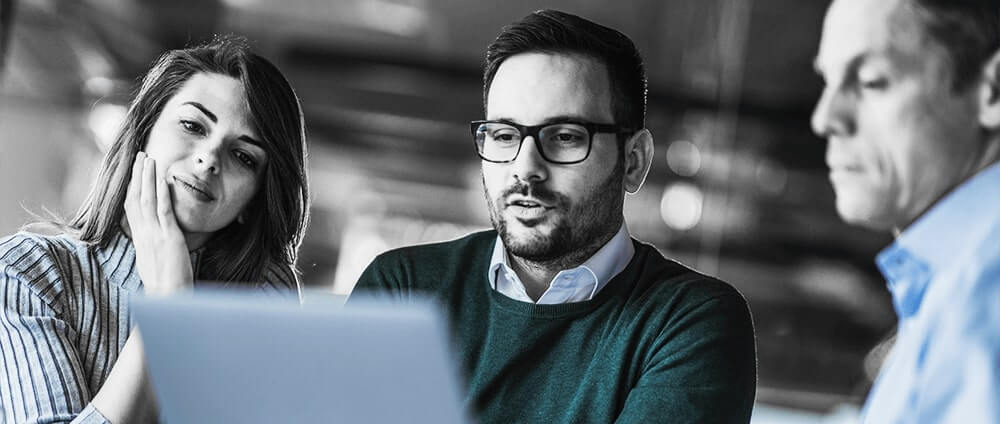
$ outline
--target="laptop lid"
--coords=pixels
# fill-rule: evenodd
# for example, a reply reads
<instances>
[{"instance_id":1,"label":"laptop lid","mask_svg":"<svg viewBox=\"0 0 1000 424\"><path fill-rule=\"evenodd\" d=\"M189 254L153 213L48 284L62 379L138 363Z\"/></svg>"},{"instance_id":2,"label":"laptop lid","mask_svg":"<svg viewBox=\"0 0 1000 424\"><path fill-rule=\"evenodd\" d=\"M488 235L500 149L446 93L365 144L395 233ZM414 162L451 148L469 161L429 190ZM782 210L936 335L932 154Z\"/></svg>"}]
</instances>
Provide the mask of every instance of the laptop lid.
<instances>
[{"instance_id":1,"label":"laptop lid","mask_svg":"<svg viewBox=\"0 0 1000 424\"><path fill-rule=\"evenodd\" d=\"M131 302L142 335L150 374L164 420L170 423L260 423L295 422L394 423L457 423L464 422L456 367L449 350L445 321L432 302L417 300L402 304L367 298L342 307L337 302L313 302L302 305L294 301L224 292L198 293L161 299L137 297Z\"/></svg>"}]
</instances>

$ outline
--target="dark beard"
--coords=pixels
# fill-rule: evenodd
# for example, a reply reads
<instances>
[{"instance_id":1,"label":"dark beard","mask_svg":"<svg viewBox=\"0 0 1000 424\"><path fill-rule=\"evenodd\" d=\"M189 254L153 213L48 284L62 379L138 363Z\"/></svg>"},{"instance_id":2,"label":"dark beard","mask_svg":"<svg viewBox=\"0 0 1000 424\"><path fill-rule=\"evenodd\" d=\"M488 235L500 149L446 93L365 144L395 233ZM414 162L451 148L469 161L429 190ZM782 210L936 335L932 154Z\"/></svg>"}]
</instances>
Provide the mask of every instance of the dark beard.
<instances>
[{"instance_id":1,"label":"dark beard","mask_svg":"<svg viewBox=\"0 0 1000 424\"><path fill-rule=\"evenodd\" d=\"M494 204L491 199L487 199L491 220L509 254L543 266L565 269L577 266L591 256L617 232L622 222L623 185L624 161L618 160L612 173L603 181L586 197L572 204L567 196L556 192L543 185L520 182L504 190L496 199L499 204ZM506 197L515 194L530 195L548 203L558 206L560 210L566 211L547 237L540 237L519 242L509 233L506 221L500 218L499 208Z\"/></svg>"}]
</instances>

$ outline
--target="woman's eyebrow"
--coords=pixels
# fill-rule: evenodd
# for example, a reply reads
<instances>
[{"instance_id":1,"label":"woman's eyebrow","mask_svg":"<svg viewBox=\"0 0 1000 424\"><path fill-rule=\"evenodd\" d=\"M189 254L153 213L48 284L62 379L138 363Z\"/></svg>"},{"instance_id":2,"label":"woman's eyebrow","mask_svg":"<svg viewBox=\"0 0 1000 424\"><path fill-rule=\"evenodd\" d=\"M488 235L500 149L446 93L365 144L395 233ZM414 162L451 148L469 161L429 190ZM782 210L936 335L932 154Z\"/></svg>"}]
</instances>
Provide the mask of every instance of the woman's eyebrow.
<instances>
[{"instance_id":1,"label":"woman's eyebrow","mask_svg":"<svg viewBox=\"0 0 1000 424\"><path fill-rule=\"evenodd\" d=\"M190 105L195 107L203 113L214 123L218 122L217 116L200 103L193 101L189 101L181 104L184 105ZM247 135L241 135L238 139L263 149L263 144L262 142Z\"/></svg>"},{"instance_id":2,"label":"woman's eyebrow","mask_svg":"<svg viewBox=\"0 0 1000 424\"><path fill-rule=\"evenodd\" d=\"M259 148L264 149L263 143L258 140L251 137L247 135L241 135L236 139L246 142L255 146Z\"/></svg>"},{"instance_id":3,"label":"woman's eyebrow","mask_svg":"<svg viewBox=\"0 0 1000 424\"><path fill-rule=\"evenodd\" d=\"M218 122L217 116L209 110L204 106L198 102L192 101L186 102L181 105L190 105L195 107L203 113L214 123Z\"/></svg>"}]
</instances>

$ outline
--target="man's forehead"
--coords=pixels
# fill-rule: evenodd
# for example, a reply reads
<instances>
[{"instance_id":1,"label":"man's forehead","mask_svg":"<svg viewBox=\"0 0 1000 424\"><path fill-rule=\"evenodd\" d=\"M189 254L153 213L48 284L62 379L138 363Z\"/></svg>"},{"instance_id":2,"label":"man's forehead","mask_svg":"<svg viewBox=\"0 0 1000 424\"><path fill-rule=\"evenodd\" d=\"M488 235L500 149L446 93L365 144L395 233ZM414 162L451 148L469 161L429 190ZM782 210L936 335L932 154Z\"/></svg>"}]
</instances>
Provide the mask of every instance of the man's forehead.
<instances>
[{"instance_id":1,"label":"man's forehead","mask_svg":"<svg viewBox=\"0 0 1000 424\"><path fill-rule=\"evenodd\" d=\"M489 119L510 119L522 124L537 124L552 116L574 116L601 122L612 122L610 85L606 67L598 60L578 54L548 53L531 52L512 56L501 64L492 82L487 99L487 114Z\"/></svg>"},{"instance_id":2,"label":"man's forehead","mask_svg":"<svg viewBox=\"0 0 1000 424\"><path fill-rule=\"evenodd\" d=\"M923 26L907 0L835 0L828 10L824 24L821 43L815 64L818 71L825 73L842 71L855 61L876 58L892 61L914 54L923 55L928 39Z\"/></svg>"}]
</instances>

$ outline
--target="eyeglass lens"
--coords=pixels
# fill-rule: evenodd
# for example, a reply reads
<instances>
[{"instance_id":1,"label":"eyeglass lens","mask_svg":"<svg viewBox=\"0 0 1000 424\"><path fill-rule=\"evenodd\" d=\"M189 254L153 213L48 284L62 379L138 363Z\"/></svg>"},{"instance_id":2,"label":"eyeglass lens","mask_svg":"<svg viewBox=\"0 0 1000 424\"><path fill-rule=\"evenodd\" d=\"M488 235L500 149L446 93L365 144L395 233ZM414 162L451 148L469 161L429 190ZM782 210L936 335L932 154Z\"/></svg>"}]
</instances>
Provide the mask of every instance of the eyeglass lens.
<instances>
[{"instance_id":1,"label":"eyeglass lens","mask_svg":"<svg viewBox=\"0 0 1000 424\"><path fill-rule=\"evenodd\" d=\"M510 161L515 159L521 147L521 143L526 136L535 136L546 160L557 162L571 162L583 160L587 156L590 145L590 135L587 129L581 125L565 123L549 125L541 128L537 134L522 134L517 128L510 125L499 123L487 123L481 125L476 132L476 139L480 154L487 160L501 162Z\"/></svg>"}]
</instances>

